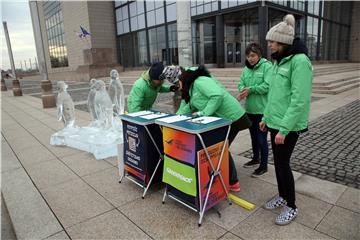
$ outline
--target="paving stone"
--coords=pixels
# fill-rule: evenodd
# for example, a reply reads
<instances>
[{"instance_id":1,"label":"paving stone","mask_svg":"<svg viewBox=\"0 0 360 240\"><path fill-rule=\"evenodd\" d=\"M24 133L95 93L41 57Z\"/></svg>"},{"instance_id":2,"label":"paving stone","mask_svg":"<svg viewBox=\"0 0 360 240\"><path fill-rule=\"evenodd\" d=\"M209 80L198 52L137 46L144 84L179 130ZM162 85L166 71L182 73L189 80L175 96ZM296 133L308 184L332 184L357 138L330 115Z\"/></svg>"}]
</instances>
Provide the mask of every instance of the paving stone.
<instances>
[{"instance_id":1,"label":"paving stone","mask_svg":"<svg viewBox=\"0 0 360 240\"><path fill-rule=\"evenodd\" d=\"M67 230L72 239L152 239L148 236L139 228L116 209L110 211L90 219L86 221L69 228Z\"/></svg>"},{"instance_id":2,"label":"paving stone","mask_svg":"<svg viewBox=\"0 0 360 240\"><path fill-rule=\"evenodd\" d=\"M360 239L360 214L352 212L348 210L335 206L320 224L316 229L317 230L338 239L356 240Z\"/></svg>"},{"instance_id":3,"label":"paving stone","mask_svg":"<svg viewBox=\"0 0 360 240\"><path fill-rule=\"evenodd\" d=\"M277 215L269 211L260 208L257 212L233 228L230 232L244 239L309 239L333 239L325 234L322 234L314 230L296 222L293 222L285 227L275 225L275 219Z\"/></svg>"}]
</instances>

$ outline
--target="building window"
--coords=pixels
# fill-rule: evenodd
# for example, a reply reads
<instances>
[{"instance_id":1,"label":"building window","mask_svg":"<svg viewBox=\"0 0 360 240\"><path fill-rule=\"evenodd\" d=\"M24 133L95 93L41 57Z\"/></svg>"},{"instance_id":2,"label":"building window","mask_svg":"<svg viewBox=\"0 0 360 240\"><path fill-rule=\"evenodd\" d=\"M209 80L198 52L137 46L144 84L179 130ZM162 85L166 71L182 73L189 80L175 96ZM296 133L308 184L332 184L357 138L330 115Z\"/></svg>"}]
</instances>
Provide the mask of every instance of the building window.
<instances>
[{"instance_id":1,"label":"building window","mask_svg":"<svg viewBox=\"0 0 360 240\"><path fill-rule=\"evenodd\" d=\"M314 0L316 1L308 1L308 13L313 14L318 16L319 14L319 9L320 1L318 0Z\"/></svg>"},{"instance_id":2,"label":"building window","mask_svg":"<svg viewBox=\"0 0 360 240\"><path fill-rule=\"evenodd\" d=\"M166 21L169 22L176 21L177 19L177 6L176 1L166 1L166 15L167 13L166 18L167 18Z\"/></svg>"},{"instance_id":3,"label":"building window","mask_svg":"<svg viewBox=\"0 0 360 240\"><path fill-rule=\"evenodd\" d=\"M129 26L129 18L128 9L128 5L126 5L116 9L115 13L116 17L117 33L119 35L127 33L130 31Z\"/></svg>"},{"instance_id":4,"label":"building window","mask_svg":"<svg viewBox=\"0 0 360 240\"><path fill-rule=\"evenodd\" d=\"M132 39L131 34L126 34L126 35L119 37L120 57L120 65L121 63L124 67L128 67L133 66L134 57L132 45Z\"/></svg>"},{"instance_id":5,"label":"building window","mask_svg":"<svg viewBox=\"0 0 360 240\"><path fill-rule=\"evenodd\" d=\"M148 65L148 58L147 47L146 36L146 32L144 29L143 31L139 31L135 33L133 33L133 45L135 61L135 66L141 66Z\"/></svg>"},{"instance_id":6,"label":"building window","mask_svg":"<svg viewBox=\"0 0 360 240\"><path fill-rule=\"evenodd\" d=\"M178 51L177 32L177 24L176 23L168 25L168 33L169 51L169 56L170 58L168 62L170 64L178 65Z\"/></svg>"},{"instance_id":7,"label":"building window","mask_svg":"<svg viewBox=\"0 0 360 240\"><path fill-rule=\"evenodd\" d=\"M51 66L52 68L65 67L69 67L68 60L67 49L66 47L64 33L63 16L61 8L60 1L51 1L53 2L48 1L43 3L44 12L45 20L45 24L48 42L49 53Z\"/></svg>"},{"instance_id":8,"label":"building window","mask_svg":"<svg viewBox=\"0 0 360 240\"><path fill-rule=\"evenodd\" d=\"M151 62L159 61L164 62L162 61L166 61L166 43L165 26L159 26L161 27L153 28L148 30L149 39L150 59Z\"/></svg>"},{"instance_id":9,"label":"building window","mask_svg":"<svg viewBox=\"0 0 360 240\"><path fill-rule=\"evenodd\" d=\"M304 11L305 9L305 1L290 1L290 7L292 8L300 11Z\"/></svg>"},{"instance_id":10,"label":"building window","mask_svg":"<svg viewBox=\"0 0 360 240\"><path fill-rule=\"evenodd\" d=\"M317 43L318 43L317 38L318 40L318 18L308 17L307 18L307 38L306 40L308 51L309 56L311 59L315 59L316 57Z\"/></svg>"},{"instance_id":11,"label":"building window","mask_svg":"<svg viewBox=\"0 0 360 240\"><path fill-rule=\"evenodd\" d=\"M145 28L145 20L144 5L144 1L134 1L136 2L132 2L129 4L130 14L130 19L131 31L134 31L139 30Z\"/></svg>"},{"instance_id":12,"label":"building window","mask_svg":"<svg viewBox=\"0 0 360 240\"><path fill-rule=\"evenodd\" d=\"M269 2L272 2L279 5L286 6L287 6L287 1L285 0L274 0Z\"/></svg>"},{"instance_id":13,"label":"building window","mask_svg":"<svg viewBox=\"0 0 360 240\"><path fill-rule=\"evenodd\" d=\"M207 1L201 0L202 1L196 0L192 0L191 3L191 16L201 15L202 14L211 12L219 10L218 9L218 1L216 0Z\"/></svg>"},{"instance_id":14,"label":"building window","mask_svg":"<svg viewBox=\"0 0 360 240\"><path fill-rule=\"evenodd\" d=\"M127 3L129 1L115 0L115 7L118 7Z\"/></svg>"},{"instance_id":15,"label":"building window","mask_svg":"<svg viewBox=\"0 0 360 240\"><path fill-rule=\"evenodd\" d=\"M255 1L249 0L222 0L221 3L221 9L224 9L234 7L245 4L253 2L256 2L256 0Z\"/></svg>"},{"instance_id":16,"label":"building window","mask_svg":"<svg viewBox=\"0 0 360 240\"><path fill-rule=\"evenodd\" d=\"M147 26L150 27L157 25L162 24L165 22L164 11L164 6L163 1L146 1L147 15Z\"/></svg>"}]
</instances>

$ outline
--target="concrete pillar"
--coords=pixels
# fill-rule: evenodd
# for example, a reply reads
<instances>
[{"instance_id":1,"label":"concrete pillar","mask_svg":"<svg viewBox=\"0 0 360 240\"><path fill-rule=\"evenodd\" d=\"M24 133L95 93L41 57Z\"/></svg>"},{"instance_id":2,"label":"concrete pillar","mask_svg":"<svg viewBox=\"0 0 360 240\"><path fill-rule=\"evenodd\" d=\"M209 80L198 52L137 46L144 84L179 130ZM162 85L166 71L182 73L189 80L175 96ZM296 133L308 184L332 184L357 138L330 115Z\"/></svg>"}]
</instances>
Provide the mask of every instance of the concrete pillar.
<instances>
[{"instance_id":1,"label":"concrete pillar","mask_svg":"<svg viewBox=\"0 0 360 240\"><path fill-rule=\"evenodd\" d=\"M216 18L216 44L217 50L216 48L217 56L217 67L222 68L226 67L225 66L224 45L224 33L225 35L224 28L224 19L223 15L217 15Z\"/></svg>"},{"instance_id":2,"label":"concrete pillar","mask_svg":"<svg viewBox=\"0 0 360 240\"><path fill-rule=\"evenodd\" d=\"M360 17L359 13L360 9L360 2L355 1L351 4L353 4L352 12L351 27L350 32L351 30L350 37L349 60L353 62L360 62L360 39L359 35L360 21Z\"/></svg>"},{"instance_id":3,"label":"concrete pillar","mask_svg":"<svg viewBox=\"0 0 360 240\"><path fill-rule=\"evenodd\" d=\"M259 25L258 32L259 30L258 36L259 34L259 43L263 51L263 56L266 57L267 57L267 45L266 36L268 29L268 8L265 4L265 1L262 1L261 5L258 9L259 22L258 27Z\"/></svg>"},{"instance_id":4,"label":"concrete pillar","mask_svg":"<svg viewBox=\"0 0 360 240\"><path fill-rule=\"evenodd\" d=\"M0 68L1 74L1 91L7 91L7 89L4 78L4 74L2 70Z\"/></svg>"},{"instance_id":5,"label":"concrete pillar","mask_svg":"<svg viewBox=\"0 0 360 240\"><path fill-rule=\"evenodd\" d=\"M44 45L43 41L41 28L39 16L37 2L35 1L30 1L29 3L32 22L36 46L37 56L39 63L39 71L43 77L43 80L41 81L42 95L42 100L43 108L49 108L56 107L56 100L52 90L52 84L48 77L48 73L46 63Z\"/></svg>"},{"instance_id":6,"label":"concrete pillar","mask_svg":"<svg viewBox=\"0 0 360 240\"><path fill-rule=\"evenodd\" d=\"M191 25L190 2L191 1L177 1L177 23L178 45L179 65L184 67L193 65L192 58L192 44Z\"/></svg>"}]
</instances>

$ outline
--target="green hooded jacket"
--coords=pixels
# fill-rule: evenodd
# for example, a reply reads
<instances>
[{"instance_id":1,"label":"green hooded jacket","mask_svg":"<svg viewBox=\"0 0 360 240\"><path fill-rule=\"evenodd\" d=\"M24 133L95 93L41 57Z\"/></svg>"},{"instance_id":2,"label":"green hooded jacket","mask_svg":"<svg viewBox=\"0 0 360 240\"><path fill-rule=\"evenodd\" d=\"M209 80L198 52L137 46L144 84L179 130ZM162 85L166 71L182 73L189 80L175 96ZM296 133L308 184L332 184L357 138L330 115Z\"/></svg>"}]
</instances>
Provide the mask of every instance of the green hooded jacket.
<instances>
[{"instance_id":1,"label":"green hooded jacket","mask_svg":"<svg viewBox=\"0 0 360 240\"><path fill-rule=\"evenodd\" d=\"M164 84L160 86L156 87L152 86L150 82L149 71L148 69L147 71L143 72L141 76L138 80L136 80L129 94L127 103L128 105L128 111L129 113L151 109L153 104L155 101L159 92L170 92L170 86Z\"/></svg>"},{"instance_id":2,"label":"green hooded jacket","mask_svg":"<svg viewBox=\"0 0 360 240\"><path fill-rule=\"evenodd\" d=\"M265 122L268 127L279 130L280 133L285 136L291 131L300 131L307 128L310 109L311 97L312 90L313 70L310 60L305 54L300 53L283 58L278 64L276 63L273 67L268 96L268 101L264 113L263 122Z\"/></svg>"},{"instance_id":3,"label":"green hooded jacket","mask_svg":"<svg viewBox=\"0 0 360 240\"><path fill-rule=\"evenodd\" d=\"M224 86L213 77L200 76L196 79L189 89L190 101L191 102L187 103L183 100L176 114L190 114L194 112L199 112L199 116L214 116L223 118L228 120L235 121L242 117L245 113L245 111L240 104L224 87Z\"/></svg>"},{"instance_id":4,"label":"green hooded jacket","mask_svg":"<svg viewBox=\"0 0 360 240\"><path fill-rule=\"evenodd\" d=\"M247 113L254 114L263 114L267 101L267 95L269 88L269 81L271 76L270 72L273 64L264 58L261 58L259 62L255 65L253 69L247 68L246 66L242 72L238 86L239 91L241 91L245 88L249 88L249 94L246 99L245 108Z\"/></svg>"}]
</instances>

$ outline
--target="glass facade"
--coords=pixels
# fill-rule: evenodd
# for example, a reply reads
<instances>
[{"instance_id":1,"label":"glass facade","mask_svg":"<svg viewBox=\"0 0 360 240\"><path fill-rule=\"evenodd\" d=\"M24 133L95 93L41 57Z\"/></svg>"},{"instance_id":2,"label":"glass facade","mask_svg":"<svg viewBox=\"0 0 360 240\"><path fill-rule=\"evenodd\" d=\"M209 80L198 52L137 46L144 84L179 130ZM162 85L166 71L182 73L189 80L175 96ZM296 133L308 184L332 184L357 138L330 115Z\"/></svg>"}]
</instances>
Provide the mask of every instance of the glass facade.
<instances>
[{"instance_id":1,"label":"glass facade","mask_svg":"<svg viewBox=\"0 0 360 240\"><path fill-rule=\"evenodd\" d=\"M294 14L296 20L295 35L305 42L309 51L309 57L313 60L346 60L349 56L350 24L352 3L317 0L313 1L253 1L225 0L221 1L213 0L190 1L190 13L192 17L191 29L192 33L192 52L194 64L201 64L216 65L223 61L224 65L229 67L245 64L245 46L252 41L260 42L264 31L259 24L259 9L261 5L267 7L267 17L268 27L265 31L282 21L284 16L289 13ZM126 67L148 65L154 61L162 61L166 64L178 64L177 26L176 22L177 14L177 6L176 1L116 1L114 5L116 14L117 28L120 57L119 61ZM222 39L216 39L217 34ZM223 26L216 26L219 22ZM223 46L223 50L216 47Z\"/></svg>"},{"instance_id":2,"label":"glass facade","mask_svg":"<svg viewBox=\"0 0 360 240\"><path fill-rule=\"evenodd\" d=\"M53 68L65 67L69 66L68 61L67 50L65 42L64 31L63 16L61 8L61 4L60 1L47 1L43 2L43 6L45 19L45 25L47 36L49 49L49 53L51 66Z\"/></svg>"},{"instance_id":3,"label":"glass facade","mask_svg":"<svg viewBox=\"0 0 360 240\"><path fill-rule=\"evenodd\" d=\"M146 66L155 61L161 61L167 64L174 64L178 63L177 35L176 26L177 10L177 6L176 1L116 1L114 4L115 9L117 30L119 49L119 62L125 67L129 67Z\"/></svg>"}]
</instances>

